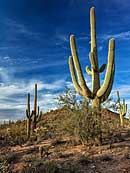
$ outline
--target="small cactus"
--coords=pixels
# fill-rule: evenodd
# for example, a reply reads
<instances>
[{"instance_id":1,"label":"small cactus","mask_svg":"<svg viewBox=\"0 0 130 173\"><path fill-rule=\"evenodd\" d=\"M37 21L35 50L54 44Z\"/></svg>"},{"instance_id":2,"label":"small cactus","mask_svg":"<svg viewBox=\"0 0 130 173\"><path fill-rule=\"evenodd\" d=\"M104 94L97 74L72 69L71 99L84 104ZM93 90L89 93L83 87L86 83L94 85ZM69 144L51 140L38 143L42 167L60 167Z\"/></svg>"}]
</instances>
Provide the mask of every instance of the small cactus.
<instances>
[{"instance_id":1,"label":"small cactus","mask_svg":"<svg viewBox=\"0 0 130 173\"><path fill-rule=\"evenodd\" d=\"M127 103L126 105L125 100L124 98L121 104L119 92L118 90L117 93L118 101L117 99L118 106L120 117L120 125L123 126L124 126L124 118L127 112Z\"/></svg>"}]
</instances>

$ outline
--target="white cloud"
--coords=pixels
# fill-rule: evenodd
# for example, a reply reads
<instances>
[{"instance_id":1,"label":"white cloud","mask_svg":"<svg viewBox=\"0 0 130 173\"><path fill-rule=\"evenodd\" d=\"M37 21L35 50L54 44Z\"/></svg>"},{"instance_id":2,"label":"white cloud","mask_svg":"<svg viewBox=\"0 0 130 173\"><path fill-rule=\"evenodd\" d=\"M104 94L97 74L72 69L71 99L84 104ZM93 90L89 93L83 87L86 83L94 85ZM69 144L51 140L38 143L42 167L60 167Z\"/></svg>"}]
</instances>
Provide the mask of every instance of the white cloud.
<instances>
[{"instance_id":1,"label":"white cloud","mask_svg":"<svg viewBox=\"0 0 130 173\"><path fill-rule=\"evenodd\" d=\"M97 38L101 38L105 40L113 38L117 39L128 40L130 39L130 31L124 31L126 32L121 32L117 34L107 34L101 35Z\"/></svg>"},{"instance_id":2,"label":"white cloud","mask_svg":"<svg viewBox=\"0 0 130 173\"><path fill-rule=\"evenodd\" d=\"M130 89L129 85L121 85L115 89L112 90L112 95L115 97L117 97L116 94L117 91L119 91L121 97L124 98L129 96L128 93L130 93Z\"/></svg>"}]
</instances>

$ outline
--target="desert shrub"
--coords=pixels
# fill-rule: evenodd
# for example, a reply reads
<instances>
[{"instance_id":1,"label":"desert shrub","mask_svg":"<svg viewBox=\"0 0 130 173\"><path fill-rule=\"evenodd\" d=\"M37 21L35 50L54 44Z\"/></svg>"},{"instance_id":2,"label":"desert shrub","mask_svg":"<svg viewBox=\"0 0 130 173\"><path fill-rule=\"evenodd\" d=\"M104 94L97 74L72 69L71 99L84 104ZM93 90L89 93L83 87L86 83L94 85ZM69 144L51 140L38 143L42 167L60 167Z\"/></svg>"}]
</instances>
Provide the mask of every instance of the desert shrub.
<instances>
[{"instance_id":1,"label":"desert shrub","mask_svg":"<svg viewBox=\"0 0 130 173\"><path fill-rule=\"evenodd\" d=\"M112 161L113 159L112 155L105 154L99 157L100 161L104 161L102 162L108 161Z\"/></svg>"},{"instance_id":2,"label":"desert shrub","mask_svg":"<svg viewBox=\"0 0 130 173\"><path fill-rule=\"evenodd\" d=\"M18 158L18 154L15 152L11 152L7 150L7 152L2 154L0 158L0 162L3 163L5 161L9 164L11 164L15 162Z\"/></svg>"},{"instance_id":3,"label":"desert shrub","mask_svg":"<svg viewBox=\"0 0 130 173\"><path fill-rule=\"evenodd\" d=\"M0 173L12 173L10 167L10 166L7 161L8 160L2 160L4 161L0 162Z\"/></svg>"},{"instance_id":4,"label":"desert shrub","mask_svg":"<svg viewBox=\"0 0 130 173\"><path fill-rule=\"evenodd\" d=\"M9 125L3 125L0 130L0 134L1 138L0 142L1 146L10 146L21 145L27 140L26 131L25 125L22 122L21 125L19 121L18 123L14 124L16 123L13 123Z\"/></svg>"},{"instance_id":5,"label":"desert shrub","mask_svg":"<svg viewBox=\"0 0 130 173\"><path fill-rule=\"evenodd\" d=\"M18 156L17 158L18 155L14 152L10 152L8 149L4 151L3 152L0 157L0 173L12 173L12 171L11 171L13 167L13 163L17 160Z\"/></svg>"},{"instance_id":6,"label":"desert shrub","mask_svg":"<svg viewBox=\"0 0 130 173\"><path fill-rule=\"evenodd\" d=\"M9 164L16 161L18 157L18 154L14 152L11 152L9 153L5 156L7 161Z\"/></svg>"},{"instance_id":7,"label":"desert shrub","mask_svg":"<svg viewBox=\"0 0 130 173\"><path fill-rule=\"evenodd\" d=\"M35 160L30 161L32 162L28 162L24 163L22 168L21 173L37 173L41 172L48 173L77 173L78 171L78 167L69 163L59 163L54 161L46 160L42 160L35 159Z\"/></svg>"},{"instance_id":8,"label":"desert shrub","mask_svg":"<svg viewBox=\"0 0 130 173\"><path fill-rule=\"evenodd\" d=\"M42 122L39 126L37 133L34 134L37 136L37 143L39 143L44 140L51 138L53 138L53 136L54 134L52 129L50 125L49 127L46 123L46 125L42 125ZM54 125L52 124L51 124L52 126Z\"/></svg>"},{"instance_id":9,"label":"desert shrub","mask_svg":"<svg viewBox=\"0 0 130 173\"><path fill-rule=\"evenodd\" d=\"M82 155L81 156L79 159L79 163L83 165L86 165L92 162L92 158L90 154L86 152L87 153L85 153Z\"/></svg>"},{"instance_id":10,"label":"desert shrub","mask_svg":"<svg viewBox=\"0 0 130 173\"><path fill-rule=\"evenodd\" d=\"M101 123L100 117L100 113L95 112L89 109L89 110L86 108L82 108L82 110L78 110L68 111L61 120L61 121L57 123L57 130L63 133L64 134L68 134L74 136L74 140L79 141L84 144L90 142L90 141L94 143L95 139L98 137L101 132L101 127L100 123Z\"/></svg>"}]
</instances>

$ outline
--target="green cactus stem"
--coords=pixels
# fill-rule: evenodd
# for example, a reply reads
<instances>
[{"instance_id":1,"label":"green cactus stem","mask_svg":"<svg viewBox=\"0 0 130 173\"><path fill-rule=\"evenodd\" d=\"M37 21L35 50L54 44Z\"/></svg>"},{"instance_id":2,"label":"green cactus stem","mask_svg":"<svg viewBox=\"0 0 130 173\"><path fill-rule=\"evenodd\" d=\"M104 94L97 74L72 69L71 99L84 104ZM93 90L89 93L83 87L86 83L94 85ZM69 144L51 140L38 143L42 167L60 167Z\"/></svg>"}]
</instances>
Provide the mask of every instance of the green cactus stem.
<instances>
[{"instance_id":1,"label":"green cactus stem","mask_svg":"<svg viewBox=\"0 0 130 173\"><path fill-rule=\"evenodd\" d=\"M34 108L31 112L30 107L30 93L28 93L27 100L27 107L26 111L27 123L27 135L29 139L30 136L32 131L32 134L36 128L37 124L41 118L42 114L42 110L41 112L39 106L37 108L37 84L35 84L34 95Z\"/></svg>"},{"instance_id":2,"label":"green cactus stem","mask_svg":"<svg viewBox=\"0 0 130 173\"><path fill-rule=\"evenodd\" d=\"M118 102L117 100L118 104L118 106L120 117L120 125L123 126L124 126L124 118L127 112L127 103L126 105L125 100L124 98L121 104L120 98L119 91L117 91Z\"/></svg>"},{"instance_id":3,"label":"green cactus stem","mask_svg":"<svg viewBox=\"0 0 130 173\"><path fill-rule=\"evenodd\" d=\"M42 111L40 111L39 105L37 108L37 84L35 84L34 95L34 107L32 121L32 131L33 133L36 128L37 124L37 123L40 119L42 115Z\"/></svg>"},{"instance_id":4,"label":"green cactus stem","mask_svg":"<svg viewBox=\"0 0 130 173\"><path fill-rule=\"evenodd\" d=\"M97 48L96 37L96 27L95 14L95 10L93 6L90 11L90 18L91 38L91 50L89 54L89 56L91 64L91 70L87 65L86 70L87 74L91 76L92 80L92 90L89 89L84 78L83 74L79 60L74 35L71 35L70 38L70 44L72 56L70 56L69 61L69 65L72 81L77 92L78 93L82 96L84 97L92 100L92 107L94 108L98 108L99 111L101 103L105 101L108 97L111 91L113 83L115 68L115 64L114 60L115 54L115 41L112 37L109 42L108 57L108 62L106 70L105 78L103 83L101 87L100 84L100 73L103 72L106 66L106 64L103 64L99 69L98 60Z\"/></svg>"},{"instance_id":5,"label":"green cactus stem","mask_svg":"<svg viewBox=\"0 0 130 173\"><path fill-rule=\"evenodd\" d=\"M33 112L34 111L30 112L30 93L28 93L27 98L27 107L26 111L27 123L27 137L30 138L31 130L31 125Z\"/></svg>"},{"instance_id":6,"label":"green cactus stem","mask_svg":"<svg viewBox=\"0 0 130 173\"><path fill-rule=\"evenodd\" d=\"M36 120L37 106L37 84L35 84L34 93L34 107L32 121L32 132L34 132L34 130L36 127Z\"/></svg>"}]
</instances>

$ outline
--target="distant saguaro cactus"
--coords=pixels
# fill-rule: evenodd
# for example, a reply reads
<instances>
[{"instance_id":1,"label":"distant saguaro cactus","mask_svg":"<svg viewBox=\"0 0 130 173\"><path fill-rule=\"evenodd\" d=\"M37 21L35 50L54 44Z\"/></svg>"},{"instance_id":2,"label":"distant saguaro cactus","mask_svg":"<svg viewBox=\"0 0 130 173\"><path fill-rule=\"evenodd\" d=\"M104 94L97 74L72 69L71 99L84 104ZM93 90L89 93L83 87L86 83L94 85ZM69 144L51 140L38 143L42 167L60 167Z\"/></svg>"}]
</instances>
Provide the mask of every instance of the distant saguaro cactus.
<instances>
[{"instance_id":1,"label":"distant saguaro cactus","mask_svg":"<svg viewBox=\"0 0 130 173\"><path fill-rule=\"evenodd\" d=\"M117 91L118 102L117 100L118 104L118 106L120 117L120 125L123 126L124 126L124 118L127 112L127 103L126 105L125 100L124 98L121 104L120 98L119 91Z\"/></svg>"},{"instance_id":2,"label":"distant saguaro cactus","mask_svg":"<svg viewBox=\"0 0 130 173\"><path fill-rule=\"evenodd\" d=\"M34 99L34 110L31 111L30 108L30 93L28 93L27 100L27 107L26 111L27 123L27 135L29 139L31 132L32 131L33 133L36 128L37 123L40 119L42 115L42 111L40 111L39 105L37 108L37 84L35 84Z\"/></svg>"},{"instance_id":3,"label":"distant saguaro cactus","mask_svg":"<svg viewBox=\"0 0 130 173\"><path fill-rule=\"evenodd\" d=\"M27 98L27 107L26 111L27 123L27 133L28 139L30 136L31 128L31 124L32 120L33 110L31 113L30 108L30 93L28 93Z\"/></svg>"},{"instance_id":4,"label":"distant saguaro cactus","mask_svg":"<svg viewBox=\"0 0 130 173\"><path fill-rule=\"evenodd\" d=\"M42 111L40 111L39 105L37 108L37 84L35 84L34 95L34 107L32 119L32 130L33 132L35 128L36 129L37 122L39 121L42 115Z\"/></svg>"},{"instance_id":5,"label":"distant saguaro cactus","mask_svg":"<svg viewBox=\"0 0 130 173\"><path fill-rule=\"evenodd\" d=\"M87 65L86 70L87 74L91 76L92 80L92 91L89 89L85 81L79 60L77 51L76 46L75 39L73 35L70 36L70 44L72 56L69 57L69 64L71 76L74 86L77 92L78 93L82 96L84 97L92 100L92 107L94 108L98 108L99 111L101 103L105 101L108 97L111 91L113 83L115 68L115 64L114 60L115 54L115 41L112 37L109 42L108 58L108 62L106 72L104 81L101 87L100 84L100 73L103 72L106 66L106 64L103 64L99 69L98 62L97 46L96 39L96 27L95 14L95 10L93 6L90 11L90 19L91 37L91 42L90 40L91 47L91 52L90 50L89 56L91 64L91 70Z\"/></svg>"}]
</instances>

